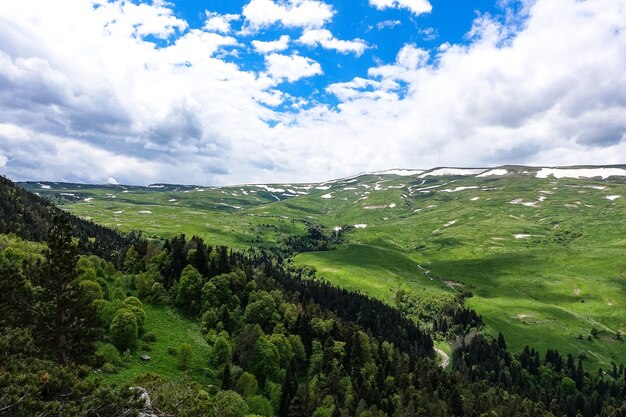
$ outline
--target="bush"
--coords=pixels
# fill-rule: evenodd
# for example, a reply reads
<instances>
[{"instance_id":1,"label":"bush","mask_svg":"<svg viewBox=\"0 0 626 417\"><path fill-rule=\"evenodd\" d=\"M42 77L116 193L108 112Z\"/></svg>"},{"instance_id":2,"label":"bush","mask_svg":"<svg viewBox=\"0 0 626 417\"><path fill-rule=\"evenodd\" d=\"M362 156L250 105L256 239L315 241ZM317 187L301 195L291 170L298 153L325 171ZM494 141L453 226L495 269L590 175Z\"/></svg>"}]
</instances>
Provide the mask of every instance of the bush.
<instances>
[{"instance_id":1,"label":"bush","mask_svg":"<svg viewBox=\"0 0 626 417\"><path fill-rule=\"evenodd\" d=\"M96 357L99 364L119 365L121 361L121 358L119 353L115 346L109 343L99 346L96 352Z\"/></svg>"},{"instance_id":2,"label":"bush","mask_svg":"<svg viewBox=\"0 0 626 417\"><path fill-rule=\"evenodd\" d=\"M167 350L167 353L172 356L177 356L177 352L176 348L170 346Z\"/></svg>"},{"instance_id":3,"label":"bush","mask_svg":"<svg viewBox=\"0 0 626 417\"><path fill-rule=\"evenodd\" d=\"M105 363L102 367L102 371L109 374L116 373L117 371L117 370L116 366L110 363Z\"/></svg>"},{"instance_id":4,"label":"bush","mask_svg":"<svg viewBox=\"0 0 626 417\"><path fill-rule=\"evenodd\" d=\"M121 308L116 314L112 320L109 332L112 342L118 350L124 351L124 350L135 347L138 335L138 327L135 315L129 309Z\"/></svg>"},{"instance_id":5,"label":"bush","mask_svg":"<svg viewBox=\"0 0 626 417\"><path fill-rule=\"evenodd\" d=\"M191 364L192 354L192 346L189 344L183 343L185 344L181 344L178 350L179 363L181 370L187 370Z\"/></svg>"}]
</instances>

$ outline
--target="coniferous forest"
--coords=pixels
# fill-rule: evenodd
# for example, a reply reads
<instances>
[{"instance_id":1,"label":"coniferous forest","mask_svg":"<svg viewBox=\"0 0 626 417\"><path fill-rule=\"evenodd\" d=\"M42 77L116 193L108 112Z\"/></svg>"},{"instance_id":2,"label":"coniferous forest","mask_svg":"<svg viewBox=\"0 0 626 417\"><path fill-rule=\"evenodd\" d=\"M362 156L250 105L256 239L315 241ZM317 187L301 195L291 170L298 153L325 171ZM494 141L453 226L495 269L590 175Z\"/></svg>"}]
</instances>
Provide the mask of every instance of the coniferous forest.
<instances>
[{"instance_id":1,"label":"coniferous forest","mask_svg":"<svg viewBox=\"0 0 626 417\"><path fill-rule=\"evenodd\" d=\"M552 350L542 353L528 347L516 355L510 352L502 335L494 339L481 335L482 318L463 306L463 296L425 304L398 293L398 307L332 285L269 251L259 249L237 250L194 236L181 235L165 240L147 239L138 234L125 235L69 215L2 178L0 192L0 373L0 416L264 416L268 417L551 416L626 416L626 373L622 364L590 373L581 359ZM111 377L142 360L150 360L151 346L158 342L154 333L145 329L155 308L167 309L198 326L208 353L200 358L190 343L171 347L168 352L180 372L176 379L156 373L142 373L122 382ZM454 341L451 370L438 365L432 338L442 334ZM200 360L200 377L193 373L194 360Z\"/></svg>"}]
</instances>

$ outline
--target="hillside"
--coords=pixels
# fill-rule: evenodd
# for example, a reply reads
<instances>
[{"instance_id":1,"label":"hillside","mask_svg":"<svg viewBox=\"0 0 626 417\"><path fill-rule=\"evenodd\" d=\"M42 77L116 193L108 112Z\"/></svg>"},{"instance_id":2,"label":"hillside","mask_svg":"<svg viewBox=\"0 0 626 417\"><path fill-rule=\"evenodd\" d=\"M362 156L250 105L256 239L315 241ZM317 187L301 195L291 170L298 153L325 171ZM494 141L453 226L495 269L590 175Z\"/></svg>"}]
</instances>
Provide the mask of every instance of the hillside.
<instances>
[{"instance_id":1,"label":"hillside","mask_svg":"<svg viewBox=\"0 0 626 417\"><path fill-rule=\"evenodd\" d=\"M625 270L626 166L549 168L506 166L486 169L438 168L430 170L392 170L313 184L270 184L223 187L200 187L157 184L149 187L101 186L55 183L22 183L23 187L62 204L70 213L123 230L141 229L149 234L171 237L179 233L198 234L213 243L223 243L242 248L252 245L271 246L288 234L302 234L309 223L346 230L346 239L336 250L298 254L294 264L314 266L322 277L349 289L358 289L391 303L398 288L417 290L423 288L434 293L472 292L466 304L483 316L489 333L503 332L512 350L520 351L527 343L542 351L551 348L589 358L595 366L621 360L626 354L626 347L618 335L626 331ZM593 328L594 336L587 340Z\"/></svg>"}]
</instances>

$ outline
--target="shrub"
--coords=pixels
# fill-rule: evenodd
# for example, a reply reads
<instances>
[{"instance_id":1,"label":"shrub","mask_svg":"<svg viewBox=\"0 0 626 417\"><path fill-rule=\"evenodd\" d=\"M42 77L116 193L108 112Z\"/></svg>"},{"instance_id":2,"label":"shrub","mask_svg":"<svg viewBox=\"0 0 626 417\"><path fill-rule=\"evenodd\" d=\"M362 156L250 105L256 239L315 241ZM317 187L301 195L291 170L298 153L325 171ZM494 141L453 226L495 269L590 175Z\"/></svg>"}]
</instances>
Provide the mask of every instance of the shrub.
<instances>
[{"instance_id":1,"label":"shrub","mask_svg":"<svg viewBox=\"0 0 626 417\"><path fill-rule=\"evenodd\" d=\"M123 351L127 349L132 348L136 345L138 334L138 327L135 315L129 309L122 308L117 312L112 321L109 331L112 342L118 350L122 350Z\"/></svg>"},{"instance_id":2,"label":"shrub","mask_svg":"<svg viewBox=\"0 0 626 417\"><path fill-rule=\"evenodd\" d=\"M96 352L96 357L99 363L102 364L117 365L121 362L121 358L119 353L115 346L109 343L99 346Z\"/></svg>"}]
</instances>

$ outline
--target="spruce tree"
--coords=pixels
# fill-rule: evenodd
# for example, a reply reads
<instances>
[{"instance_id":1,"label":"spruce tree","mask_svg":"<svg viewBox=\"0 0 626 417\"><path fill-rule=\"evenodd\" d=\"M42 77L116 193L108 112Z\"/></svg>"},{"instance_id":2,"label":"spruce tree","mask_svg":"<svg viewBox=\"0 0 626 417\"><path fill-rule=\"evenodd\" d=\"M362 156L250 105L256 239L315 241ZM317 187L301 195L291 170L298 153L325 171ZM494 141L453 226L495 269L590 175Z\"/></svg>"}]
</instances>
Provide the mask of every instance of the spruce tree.
<instances>
[{"instance_id":1,"label":"spruce tree","mask_svg":"<svg viewBox=\"0 0 626 417\"><path fill-rule=\"evenodd\" d=\"M96 316L91 305L85 305L82 301L79 285L76 265L78 258L78 250L72 236L72 229L66 216L58 215L54 217L52 226L49 231L47 242L48 246L40 273L36 273L32 278L35 289L35 297L30 309L37 327L36 335L44 349L51 349L60 364L66 365L71 361L78 360L84 354L92 350L96 327L94 321Z\"/></svg>"}]
</instances>

